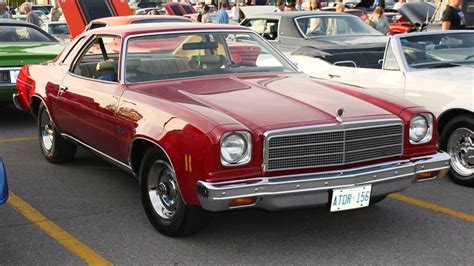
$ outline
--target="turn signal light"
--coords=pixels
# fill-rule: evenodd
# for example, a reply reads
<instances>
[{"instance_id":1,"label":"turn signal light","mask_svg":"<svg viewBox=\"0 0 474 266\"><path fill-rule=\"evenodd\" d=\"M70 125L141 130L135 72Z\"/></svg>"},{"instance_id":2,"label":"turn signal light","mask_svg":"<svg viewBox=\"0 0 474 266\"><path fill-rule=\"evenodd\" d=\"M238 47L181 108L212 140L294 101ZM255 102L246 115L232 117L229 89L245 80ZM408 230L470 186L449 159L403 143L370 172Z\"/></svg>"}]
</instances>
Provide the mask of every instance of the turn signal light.
<instances>
[{"instance_id":1,"label":"turn signal light","mask_svg":"<svg viewBox=\"0 0 474 266\"><path fill-rule=\"evenodd\" d=\"M255 203L257 198L255 197L244 197L246 198L241 198L233 199L230 203L229 207L236 207L241 206L250 205Z\"/></svg>"},{"instance_id":2,"label":"turn signal light","mask_svg":"<svg viewBox=\"0 0 474 266\"><path fill-rule=\"evenodd\" d=\"M417 177L418 181L420 181L428 179L435 178L437 176L438 172L439 171L434 171L432 172L426 172L418 174Z\"/></svg>"}]
</instances>

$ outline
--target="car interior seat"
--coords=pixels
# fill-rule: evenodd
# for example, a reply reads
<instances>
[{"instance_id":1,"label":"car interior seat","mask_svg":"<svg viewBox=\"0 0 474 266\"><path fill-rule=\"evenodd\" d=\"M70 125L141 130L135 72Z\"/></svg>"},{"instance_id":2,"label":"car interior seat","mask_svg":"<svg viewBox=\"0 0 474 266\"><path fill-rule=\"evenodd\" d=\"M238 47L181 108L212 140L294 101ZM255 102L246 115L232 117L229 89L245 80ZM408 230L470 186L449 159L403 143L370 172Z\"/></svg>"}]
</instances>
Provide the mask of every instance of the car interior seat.
<instances>
[{"instance_id":1,"label":"car interior seat","mask_svg":"<svg viewBox=\"0 0 474 266\"><path fill-rule=\"evenodd\" d=\"M115 66L114 65L114 61L109 59L109 60L102 61L98 63L97 62L96 70L96 74L95 78L100 80L109 81L117 81L117 71Z\"/></svg>"}]
</instances>

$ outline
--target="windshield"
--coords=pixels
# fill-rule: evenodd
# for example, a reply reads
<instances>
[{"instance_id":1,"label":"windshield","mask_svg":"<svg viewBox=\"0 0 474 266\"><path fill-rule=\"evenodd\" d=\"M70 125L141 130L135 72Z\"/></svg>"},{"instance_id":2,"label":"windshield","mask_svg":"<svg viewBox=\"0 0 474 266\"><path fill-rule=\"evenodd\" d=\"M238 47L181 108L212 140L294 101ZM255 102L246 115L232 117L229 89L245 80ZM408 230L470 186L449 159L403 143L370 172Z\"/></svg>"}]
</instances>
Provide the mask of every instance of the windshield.
<instances>
[{"instance_id":1,"label":"windshield","mask_svg":"<svg viewBox=\"0 0 474 266\"><path fill-rule=\"evenodd\" d=\"M50 24L48 25L49 29L49 33L53 35L70 35L69 29L66 23L62 24Z\"/></svg>"},{"instance_id":2,"label":"windshield","mask_svg":"<svg viewBox=\"0 0 474 266\"><path fill-rule=\"evenodd\" d=\"M0 25L0 42L56 42L58 41L40 31L32 27L27 26L11 25Z\"/></svg>"},{"instance_id":3,"label":"windshield","mask_svg":"<svg viewBox=\"0 0 474 266\"><path fill-rule=\"evenodd\" d=\"M259 36L254 33L244 32L222 33L192 33L187 33L145 36L132 38L128 41L125 64L125 81L130 82L139 82L208 75L242 73L267 72L291 72L296 71L291 65Z\"/></svg>"},{"instance_id":4,"label":"windshield","mask_svg":"<svg viewBox=\"0 0 474 266\"><path fill-rule=\"evenodd\" d=\"M343 35L382 35L382 34L373 29L365 23L358 17L354 16L309 16L307 17L302 17L295 19L297 25L302 35L309 38L316 37L334 36Z\"/></svg>"},{"instance_id":5,"label":"windshield","mask_svg":"<svg viewBox=\"0 0 474 266\"><path fill-rule=\"evenodd\" d=\"M400 38L400 40L408 66L415 68L453 67L462 64L474 63L474 32L472 33L445 33L415 36Z\"/></svg>"}]
</instances>

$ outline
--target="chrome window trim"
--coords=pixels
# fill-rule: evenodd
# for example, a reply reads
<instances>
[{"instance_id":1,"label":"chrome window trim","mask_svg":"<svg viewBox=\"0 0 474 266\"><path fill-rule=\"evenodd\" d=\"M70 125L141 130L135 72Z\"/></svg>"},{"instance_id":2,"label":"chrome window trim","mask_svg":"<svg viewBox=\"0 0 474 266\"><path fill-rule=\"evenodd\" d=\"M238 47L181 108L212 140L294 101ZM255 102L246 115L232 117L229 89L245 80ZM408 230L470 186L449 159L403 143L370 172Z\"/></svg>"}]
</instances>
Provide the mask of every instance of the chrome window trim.
<instances>
[{"instance_id":1,"label":"chrome window trim","mask_svg":"<svg viewBox=\"0 0 474 266\"><path fill-rule=\"evenodd\" d=\"M282 168L271 170L268 169L269 146L269 142L272 137L276 136L280 137L306 135L315 133L315 130L321 129L321 131L317 131L317 133L322 133L344 131L373 128L377 128L385 126L401 125L402 129L401 144L401 154L378 157L370 160L388 158L403 155L405 147L404 145L405 137L405 129L404 120L397 118L391 119L381 119L356 121L337 123L331 123L319 125L297 127L272 130L264 132L262 160L264 172L269 172L291 170L298 170L303 169L325 167L334 166L338 166L366 161L368 160L352 161L349 163L345 162L345 146L346 141L345 138L346 134L344 134L343 147L344 147L343 154L343 162L339 164L331 164L319 166L310 166L300 167ZM295 132L297 133L290 133Z\"/></svg>"},{"instance_id":2,"label":"chrome window trim","mask_svg":"<svg viewBox=\"0 0 474 266\"><path fill-rule=\"evenodd\" d=\"M174 78L159 80L139 82L127 82L125 79L125 66L126 58L128 51L128 46L130 38L135 38L151 36L168 35L184 33L190 33L188 34L197 33L242 33L253 34L259 38L268 45L269 49L270 49L280 56L280 58L293 68L294 73L298 72L298 67L281 52L277 49L264 38L253 31L246 29L230 29L228 30L182 30L174 31L156 32L130 35L125 38L122 44L120 59L121 60L119 70L119 81L123 84L135 84L155 82L167 80L181 79L179 78ZM238 73L241 74L249 74L247 73ZM185 77L188 78L195 78L193 77ZM236 75L234 74L228 74L231 75Z\"/></svg>"}]
</instances>

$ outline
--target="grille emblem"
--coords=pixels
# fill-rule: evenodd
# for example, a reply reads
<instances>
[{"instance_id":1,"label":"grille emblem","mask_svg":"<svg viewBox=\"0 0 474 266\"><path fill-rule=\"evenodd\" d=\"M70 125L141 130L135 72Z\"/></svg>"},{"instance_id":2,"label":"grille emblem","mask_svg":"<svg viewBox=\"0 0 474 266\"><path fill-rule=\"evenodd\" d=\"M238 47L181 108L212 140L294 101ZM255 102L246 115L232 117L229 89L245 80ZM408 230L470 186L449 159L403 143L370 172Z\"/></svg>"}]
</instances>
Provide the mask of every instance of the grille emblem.
<instances>
[{"instance_id":1,"label":"grille emblem","mask_svg":"<svg viewBox=\"0 0 474 266\"><path fill-rule=\"evenodd\" d=\"M336 115L336 120L341 123L343 122L344 111L344 107L343 109L342 107L338 109Z\"/></svg>"}]
</instances>

